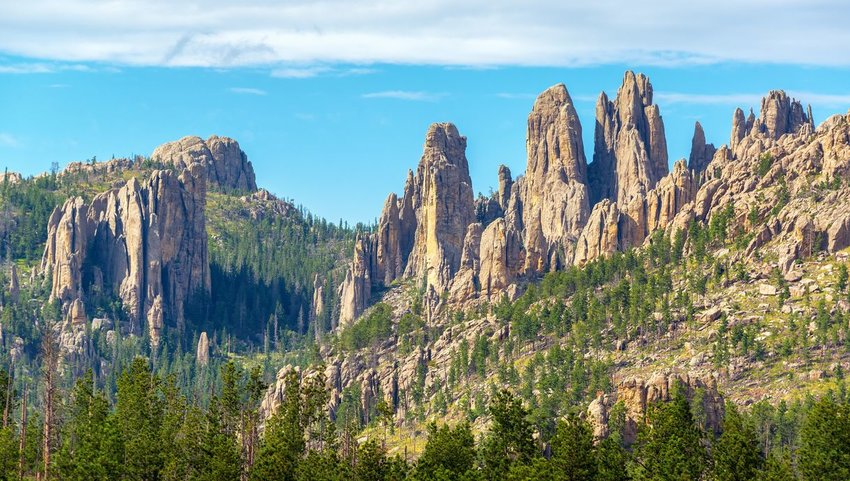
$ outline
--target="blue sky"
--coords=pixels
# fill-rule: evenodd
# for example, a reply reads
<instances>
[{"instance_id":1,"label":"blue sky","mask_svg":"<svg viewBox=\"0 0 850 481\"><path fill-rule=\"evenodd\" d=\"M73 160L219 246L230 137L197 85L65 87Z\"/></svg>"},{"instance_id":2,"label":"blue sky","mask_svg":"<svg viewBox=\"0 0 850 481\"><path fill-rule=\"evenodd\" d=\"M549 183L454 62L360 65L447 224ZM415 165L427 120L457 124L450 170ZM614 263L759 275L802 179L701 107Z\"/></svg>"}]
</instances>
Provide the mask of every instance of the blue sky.
<instances>
[{"instance_id":1,"label":"blue sky","mask_svg":"<svg viewBox=\"0 0 850 481\"><path fill-rule=\"evenodd\" d=\"M757 20L732 20L725 0L692 7L668 2L647 2L639 13L617 14L609 1L585 8L534 1L519 11L509 2L470 2L462 8L449 2L427 1L414 8L403 2L346 3L249 1L239 4L214 0L195 1L191 11L180 11L161 0L104 2L34 0L10 5L0 24L0 167L31 175L48 169L51 163L149 153L159 144L187 135L226 135L237 139L255 166L258 184L331 220L372 221L389 191L401 191L407 170L416 166L429 122L453 121L468 139L468 155L475 192L495 187L498 164L505 163L517 176L525 170L526 118L537 94L554 83L565 82L581 117L588 161L592 159L595 97L604 89L612 98L627 68L649 74L666 125L670 160L688 156L694 121L700 120L711 143L727 143L734 107L755 108L768 89L781 88L813 107L816 122L850 109L849 9L839 2L786 0L751 3L783 7L762 10Z\"/></svg>"}]
</instances>

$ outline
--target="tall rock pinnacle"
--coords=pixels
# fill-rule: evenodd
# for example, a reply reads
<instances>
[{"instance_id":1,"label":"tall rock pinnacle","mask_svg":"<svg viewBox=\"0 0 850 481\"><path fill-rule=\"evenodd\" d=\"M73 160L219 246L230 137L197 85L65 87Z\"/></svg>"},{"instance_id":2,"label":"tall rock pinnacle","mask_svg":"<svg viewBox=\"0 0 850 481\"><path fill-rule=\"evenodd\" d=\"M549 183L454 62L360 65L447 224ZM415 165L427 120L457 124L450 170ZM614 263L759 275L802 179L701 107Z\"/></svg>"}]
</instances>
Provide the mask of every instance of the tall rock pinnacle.
<instances>
[{"instance_id":1,"label":"tall rock pinnacle","mask_svg":"<svg viewBox=\"0 0 850 481\"><path fill-rule=\"evenodd\" d=\"M466 154L466 138L460 135L456 127L448 122L430 125L427 133L424 149L414 180L414 194L419 199L415 237L405 272L407 276L427 278L428 285L441 292L447 289L449 284L460 265L464 238L468 225L474 221L473 192Z\"/></svg>"},{"instance_id":2,"label":"tall rock pinnacle","mask_svg":"<svg viewBox=\"0 0 850 481\"><path fill-rule=\"evenodd\" d=\"M555 266L559 249L569 250L585 223L589 214L589 194L587 184L587 164L585 159L581 125L566 87L561 83L548 89L539 95L528 118L527 143L527 169L522 188L522 217L525 230L526 270L541 272Z\"/></svg>"},{"instance_id":3,"label":"tall rock pinnacle","mask_svg":"<svg viewBox=\"0 0 850 481\"><path fill-rule=\"evenodd\" d=\"M594 158L589 170L593 204L606 197L622 205L647 192L669 172L666 140L663 123L658 106L652 103L653 90L648 78L644 75L627 71L614 101L610 102L603 92L597 102Z\"/></svg>"}]
</instances>

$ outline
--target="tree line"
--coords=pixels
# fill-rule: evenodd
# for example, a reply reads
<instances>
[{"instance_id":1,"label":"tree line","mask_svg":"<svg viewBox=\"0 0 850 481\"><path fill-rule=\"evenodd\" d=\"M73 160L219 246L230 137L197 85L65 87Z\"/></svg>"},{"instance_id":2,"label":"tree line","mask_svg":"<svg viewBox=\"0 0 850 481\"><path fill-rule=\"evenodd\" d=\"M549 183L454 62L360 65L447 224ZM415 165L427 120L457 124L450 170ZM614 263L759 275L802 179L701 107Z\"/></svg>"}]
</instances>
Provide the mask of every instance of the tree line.
<instances>
[{"instance_id":1,"label":"tree line","mask_svg":"<svg viewBox=\"0 0 850 481\"><path fill-rule=\"evenodd\" d=\"M221 384L205 408L181 393L171 378L157 376L146 358L137 358L120 374L116 400L112 402L96 387L91 371L79 378L67 396L57 396L54 421L26 405L27 396L18 396L7 373L0 370L0 406L4 424L0 430L0 479L117 480L217 480L250 481L281 480L376 481L581 480L586 481L673 480L850 480L850 404L839 394L829 393L806 404L800 425L777 435L789 438L774 444L764 437L757 412L742 412L733 404L728 404L719 437L696 421L684 389L675 390L671 401L653 405L639 422L637 439L631 446L624 443L625 412L619 404L612 410L607 437L595 438L593 426L578 411L555 419L555 433L544 443L531 420L532 413L519 397L506 390L498 391L487 404L485 429L477 436L469 422L428 424L427 443L417 459L387 452L385 431L365 439L332 421L327 408L328 394L323 375L289 370L282 380L282 390L264 401L266 389L258 369L246 372L231 362L221 365ZM392 411L378 420L394 430ZM262 414L273 407L274 413L264 422Z\"/></svg>"}]
</instances>

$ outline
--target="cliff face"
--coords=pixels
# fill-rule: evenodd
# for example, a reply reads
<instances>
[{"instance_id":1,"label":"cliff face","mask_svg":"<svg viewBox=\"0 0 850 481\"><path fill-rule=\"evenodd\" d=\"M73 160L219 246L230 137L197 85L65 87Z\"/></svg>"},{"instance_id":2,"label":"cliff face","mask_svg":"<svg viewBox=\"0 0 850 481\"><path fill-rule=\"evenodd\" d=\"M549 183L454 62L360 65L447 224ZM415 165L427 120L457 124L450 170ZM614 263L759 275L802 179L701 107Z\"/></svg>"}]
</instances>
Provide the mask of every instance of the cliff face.
<instances>
[{"instance_id":1,"label":"cliff face","mask_svg":"<svg viewBox=\"0 0 850 481\"><path fill-rule=\"evenodd\" d=\"M525 268L531 272L542 272L568 262L574 242L584 225L590 212L587 182L587 164L585 159L581 125L566 87L561 83L544 91L537 99L528 119L527 148L528 162L524 180L518 193L522 198L522 224L525 231L524 241L526 253ZM563 252L562 258L558 259L559 252Z\"/></svg>"},{"instance_id":2,"label":"cliff face","mask_svg":"<svg viewBox=\"0 0 850 481\"><path fill-rule=\"evenodd\" d=\"M663 121L658 106L653 103L653 88L647 76L627 72L613 102L602 92L597 105L593 163L588 165L583 151L582 128L565 85L551 86L537 98L528 117L526 173L515 179L504 165L498 171L498 193L473 201L463 138L451 124L434 124L428 131L424 153L416 172L409 173L402 198L391 195L385 204L376 233L360 243L342 291L342 321L351 322L365 309L373 286L387 287L398 278L426 278L434 310L444 304L499 298L504 293L514 296L518 284L548 271L586 262L646 243L654 231L686 230L690 221L707 222L731 204L734 223L742 224L754 208L762 219L787 194L779 187L780 177L793 198L796 192L812 187L802 179L823 174L829 179L850 173L847 160L846 118L838 115L815 130L810 111L781 91L771 91L763 100L758 115L735 110L729 145L717 148L707 142L701 124L695 123L690 159L676 162L670 172ZM775 221L757 226L751 250L776 238L785 244L779 255L783 269L807 246L795 240L808 210L812 233L832 252L850 243L850 220L840 212L846 202L837 193L833 204L821 202L804 207L802 200L777 207L784 211ZM763 178L756 174L766 155L773 162Z\"/></svg>"},{"instance_id":3,"label":"cliff face","mask_svg":"<svg viewBox=\"0 0 850 481\"><path fill-rule=\"evenodd\" d=\"M653 88L646 76L627 71L614 101L610 102L603 92L597 102L594 159L589 168L592 197L594 203L606 198L623 205L651 190L660 179L666 175L669 170L664 126L658 106L653 104Z\"/></svg>"},{"instance_id":4,"label":"cliff face","mask_svg":"<svg viewBox=\"0 0 850 481\"><path fill-rule=\"evenodd\" d=\"M205 221L206 171L203 165L195 163L178 175L169 171L155 171L149 179L140 182L135 178L95 197L89 205L79 197L70 199L52 214L48 227L48 239L40 270L52 276L51 296L67 306L101 292L110 293L120 299L136 329L145 323L154 343L158 342L162 328L168 323L183 328L185 308L192 295L210 292L210 276Z\"/></svg>"},{"instance_id":5,"label":"cliff face","mask_svg":"<svg viewBox=\"0 0 850 481\"><path fill-rule=\"evenodd\" d=\"M466 141L452 124L434 124L428 129L424 151L414 178L414 205L418 205L417 212L417 225L412 249L405 270L407 276L427 279L427 284L439 292L445 291L460 265L464 237L468 225L474 220L473 193L467 160L465 155Z\"/></svg>"},{"instance_id":6,"label":"cliff face","mask_svg":"<svg viewBox=\"0 0 850 481\"><path fill-rule=\"evenodd\" d=\"M393 193L387 198L376 232L370 236L363 235L356 243L354 258L339 291L341 296L340 323L344 325L356 319L366 306L373 287L387 286L402 275L418 279L425 279L428 289L440 293L445 292L461 267L464 239L468 227L475 219L473 194L467 159L465 155L466 141L453 124L431 124L428 130L422 156L415 174L409 173L401 200Z\"/></svg>"},{"instance_id":7,"label":"cliff face","mask_svg":"<svg viewBox=\"0 0 850 481\"><path fill-rule=\"evenodd\" d=\"M151 160L173 166L179 171L187 168L194 163L198 163L206 167L207 181L210 186L226 192L252 192L257 190L254 170L251 163L236 141L226 137L212 136L206 140L193 136L187 136L177 141L166 143L156 148L151 156Z\"/></svg>"}]
</instances>

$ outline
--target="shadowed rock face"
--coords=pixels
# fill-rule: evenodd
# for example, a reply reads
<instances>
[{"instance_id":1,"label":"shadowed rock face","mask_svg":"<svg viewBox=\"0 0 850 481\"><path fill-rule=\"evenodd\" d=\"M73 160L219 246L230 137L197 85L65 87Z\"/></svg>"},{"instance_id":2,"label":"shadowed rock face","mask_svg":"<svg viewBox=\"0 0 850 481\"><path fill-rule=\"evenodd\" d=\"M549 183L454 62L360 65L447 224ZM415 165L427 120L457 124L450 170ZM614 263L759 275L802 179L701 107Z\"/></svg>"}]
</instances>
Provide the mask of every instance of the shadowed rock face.
<instances>
[{"instance_id":1,"label":"shadowed rock face","mask_svg":"<svg viewBox=\"0 0 850 481\"><path fill-rule=\"evenodd\" d=\"M668 162L666 140L663 123L658 106L652 103L653 90L651 84L646 76L627 71L614 101L610 102L603 92L597 102L594 158L589 170L592 203L608 198L622 205L652 189L658 181L668 173Z\"/></svg>"},{"instance_id":2,"label":"shadowed rock face","mask_svg":"<svg viewBox=\"0 0 850 481\"><path fill-rule=\"evenodd\" d=\"M193 294L210 292L210 275L205 221L206 173L204 166L196 163L179 176L169 171L155 171L148 180L141 182L134 178L122 186L98 195L87 206L80 197L70 199L52 214L48 227L48 239L40 270L52 274L51 297L58 299L66 305L100 291L110 291L120 298L136 328L146 321L153 343L158 342L161 330L167 321L183 327L185 306Z\"/></svg>"},{"instance_id":3,"label":"shadowed rock face","mask_svg":"<svg viewBox=\"0 0 850 481\"><path fill-rule=\"evenodd\" d=\"M716 149L713 144L707 144L704 131L698 120L695 124L694 134L692 140L692 145L688 163L688 168L696 173L700 173L704 171L714 155Z\"/></svg>"},{"instance_id":4,"label":"shadowed rock face","mask_svg":"<svg viewBox=\"0 0 850 481\"><path fill-rule=\"evenodd\" d=\"M207 179L210 186L226 192L252 192L257 190L254 171L251 163L236 141L226 137L212 136L206 140L193 136L187 136L177 141L164 144L156 148L151 156L151 160L173 166L179 170L185 169L193 163L200 163L206 167Z\"/></svg>"}]
</instances>

